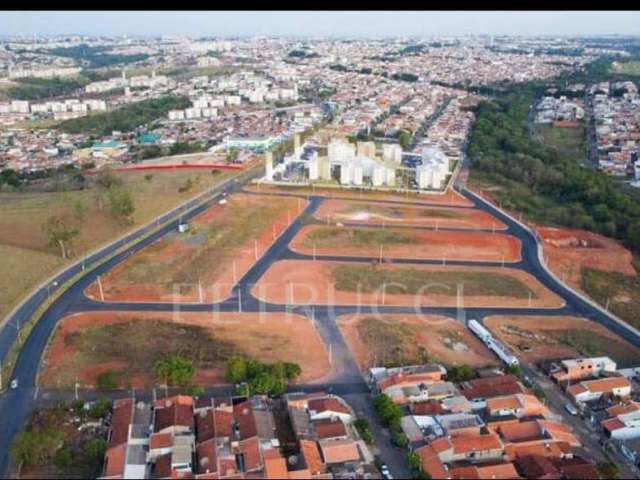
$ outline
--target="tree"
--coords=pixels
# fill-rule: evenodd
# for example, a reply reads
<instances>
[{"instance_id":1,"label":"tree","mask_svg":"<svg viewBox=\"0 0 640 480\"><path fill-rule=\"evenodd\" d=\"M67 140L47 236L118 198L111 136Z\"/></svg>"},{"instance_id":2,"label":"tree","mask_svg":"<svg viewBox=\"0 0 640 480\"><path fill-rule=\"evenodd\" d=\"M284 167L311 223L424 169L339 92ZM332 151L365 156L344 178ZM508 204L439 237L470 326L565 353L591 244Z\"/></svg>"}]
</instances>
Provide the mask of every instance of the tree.
<instances>
[{"instance_id":1,"label":"tree","mask_svg":"<svg viewBox=\"0 0 640 480\"><path fill-rule=\"evenodd\" d=\"M374 407L383 425L388 427L395 423L399 423L399 422L403 415L402 409L397 405L393 401L387 394L379 394L374 399Z\"/></svg>"},{"instance_id":2,"label":"tree","mask_svg":"<svg viewBox=\"0 0 640 480\"><path fill-rule=\"evenodd\" d=\"M109 189L108 194L111 214L119 221L125 224L133 223L131 217L135 210L135 205L132 193L121 186L112 185Z\"/></svg>"},{"instance_id":3,"label":"tree","mask_svg":"<svg viewBox=\"0 0 640 480\"><path fill-rule=\"evenodd\" d=\"M51 460L63 441L65 436L63 432L50 429L42 431L30 427L16 436L12 444L10 455L14 463L23 467L42 465Z\"/></svg>"},{"instance_id":4,"label":"tree","mask_svg":"<svg viewBox=\"0 0 640 480\"><path fill-rule=\"evenodd\" d=\"M81 199L77 199L73 204L73 215L76 221L81 224L85 221L87 208L85 204Z\"/></svg>"},{"instance_id":5,"label":"tree","mask_svg":"<svg viewBox=\"0 0 640 480\"><path fill-rule=\"evenodd\" d=\"M410 145L411 141L411 133L406 130L401 130L399 134L398 139L399 143L403 150L405 149Z\"/></svg>"},{"instance_id":6,"label":"tree","mask_svg":"<svg viewBox=\"0 0 640 480\"><path fill-rule=\"evenodd\" d=\"M193 362L190 360L177 355L172 355L156 362L155 367L155 373L166 385L180 385L185 386L190 382L194 374L194 369Z\"/></svg>"},{"instance_id":7,"label":"tree","mask_svg":"<svg viewBox=\"0 0 640 480\"><path fill-rule=\"evenodd\" d=\"M466 365L460 366L455 366L448 369L447 374L447 379L452 382L457 383L467 381L473 379L476 375L474 370L470 366Z\"/></svg>"},{"instance_id":8,"label":"tree","mask_svg":"<svg viewBox=\"0 0 640 480\"><path fill-rule=\"evenodd\" d=\"M107 414L111 411L111 402L107 399L102 398L96 401L93 405L88 412L88 416L93 419L98 419L105 418Z\"/></svg>"},{"instance_id":9,"label":"tree","mask_svg":"<svg viewBox=\"0 0 640 480\"><path fill-rule=\"evenodd\" d=\"M42 229L46 232L48 239L49 246L58 246L60 249L62 258L68 258L69 250L71 246L73 239L79 235L80 230L68 217L55 215L48 218Z\"/></svg>"},{"instance_id":10,"label":"tree","mask_svg":"<svg viewBox=\"0 0 640 480\"><path fill-rule=\"evenodd\" d=\"M99 390L113 390L117 389L120 383L121 372L113 370L108 370L101 373L96 377L96 385Z\"/></svg>"},{"instance_id":11,"label":"tree","mask_svg":"<svg viewBox=\"0 0 640 480\"><path fill-rule=\"evenodd\" d=\"M407 463L409 467L412 471L419 471L421 468L421 459L419 455L415 452L411 452L407 454Z\"/></svg>"},{"instance_id":12,"label":"tree","mask_svg":"<svg viewBox=\"0 0 640 480\"><path fill-rule=\"evenodd\" d=\"M244 381L247 377L247 364L245 358L238 356L233 356L227 360L226 364L225 373L225 379L229 382L234 383L238 383Z\"/></svg>"}]
</instances>

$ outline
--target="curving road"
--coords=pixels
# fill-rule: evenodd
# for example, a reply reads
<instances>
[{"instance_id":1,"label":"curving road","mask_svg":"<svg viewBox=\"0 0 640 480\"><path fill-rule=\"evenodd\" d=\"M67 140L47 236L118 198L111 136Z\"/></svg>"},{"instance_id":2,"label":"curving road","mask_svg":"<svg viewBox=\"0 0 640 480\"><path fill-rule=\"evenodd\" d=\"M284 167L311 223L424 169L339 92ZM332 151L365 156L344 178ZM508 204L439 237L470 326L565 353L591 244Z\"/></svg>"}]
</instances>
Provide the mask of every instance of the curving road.
<instances>
[{"instance_id":1,"label":"curving road","mask_svg":"<svg viewBox=\"0 0 640 480\"><path fill-rule=\"evenodd\" d=\"M178 310L186 312L238 311L241 302L243 312L274 312L291 311L310 317L331 353L332 369L330 375L314 384L295 386L296 390L328 390L346 397L357 404L362 411L370 411L367 386L336 324L337 316L352 313L423 313L444 315L463 321L468 318L484 319L487 315L574 315L591 318L640 348L640 333L562 283L544 264L541 243L533 232L517 220L467 189L459 187L461 193L478 208L492 215L508 227L500 231L519 238L522 245L522 260L504 265L524 270L536 277L544 286L565 300L565 306L557 309L538 308L398 307L370 305L280 305L261 301L251 294L251 289L274 262L282 259L307 260L312 257L292 252L288 244L326 198L311 195L307 206L254 265L238 282L228 299L212 304L185 303L179 304L146 302L99 302L85 297L84 290L95 280L131 255L177 228L177 219L91 270L68 289L48 308L25 342L16 363L14 377L20 381L20 388L8 391L0 397L0 409L3 421L0 431L0 473L6 472L9 446L13 437L36 404L69 397L69 392L39 391L35 384L42 355L58 321L71 313L83 311L173 311ZM12 316L0 333L0 358L4 357L16 334L15 321L27 319L46 297L45 287L32 295ZM240 187L234 182L228 181L202 197L194 200L181 208L182 218L188 220L216 202L223 193L231 193ZM155 223L107 247L91 257L92 263L111 255L128 242L154 231ZM403 460L383 449L383 458L396 475L408 474ZM378 259L366 257L315 257L319 260L337 260L349 262L370 262ZM384 259L395 263L410 264L441 264L440 260ZM446 261L447 265L469 265L500 266L501 262ZM78 263L59 275L58 282L62 283L75 275L82 266ZM172 212L162 217L160 223L176 214ZM211 393L229 391L222 388L211 389ZM90 398L93 392L83 392L83 398ZM142 398L150 393L136 392ZM400 202L378 201L382 203L412 203ZM113 395L130 395L129 391ZM456 205L451 208L470 208Z\"/></svg>"}]
</instances>

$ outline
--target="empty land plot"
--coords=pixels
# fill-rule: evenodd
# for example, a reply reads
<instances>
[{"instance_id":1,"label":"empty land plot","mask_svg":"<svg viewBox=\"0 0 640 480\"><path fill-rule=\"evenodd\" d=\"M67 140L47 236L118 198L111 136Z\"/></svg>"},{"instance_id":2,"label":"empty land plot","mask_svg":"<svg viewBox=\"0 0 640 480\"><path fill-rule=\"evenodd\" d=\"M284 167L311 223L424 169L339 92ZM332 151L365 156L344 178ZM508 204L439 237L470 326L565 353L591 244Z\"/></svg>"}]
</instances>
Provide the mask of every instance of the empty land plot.
<instances>
[{"instance_id":1,"label":"empty land plot","mask_svg":"<svg viewBox=\"0 0 640 480\"><path fill-rule=\"evenodd\" d=\"M486 326L500 339L528 361L535 362L552 359L559 359L598 356L608 356L616 361L621 366L628 366L637 365L640 354L640 350L601 325L584 318L563 316L492 316L485 319Z\"/></svg>"},{"instance_id":2,"label":"empty land plot","mask_svg":"<svg viewBox=\"0 0 640 480\"><path fill-rule=\"evenodd\" d=\"M296 252L312 255L315 247L316 255L333 255L371 257L377 258L380 254L380 246L385 257L415 259L485 261L495 261L516 262L520 260L521 245L519 240L512 236L498 233L441 231L381 228L362 228L312 225L303 227L290 244L290 248Z\"/></svg>"},{"instance_id":3,"label":"empty land plot","mask_svg":"<svg viewBox=\"0 0 640 480\"><path fill-rule=\"evenodd\" d=\"M587 231L575 229L544 227L537 227L537 231L543 239L543 249L548 258L548 262L551 269L574 288L583 288L582 281L582 273L586 268L603 272L618 273L622 276L635 277L636 272L633 266L633 256L631 252L615 240Z\"/></svg>"},{"instance_id":4,"label":"empty land plot","mask_svg":"<svg viewBox=\"0 0 640 480\"><path fill-rule=\"evenodd\" d=\"M375 304L414 306L456 306L459 290L465 306L488 307L494 306L556 308L564 305L564 301L541 285L534 277L520 270L508 268L423 266L410 266L291 260L283 260L273 264L252 290L255 296L268 301L283 304L311 304L315 303L344 305Z\"/></svg>"},{"instance_id":5,"label":"empty land plot","mask_svg":"<svg viewBox=\"0 0 640 480\"><path fill-rule=\"evenodd\" d=\"M432 207L426 206L368 202L331 199L323 202L314 215L319 220L333 222L382 225L415 226L472 229L490 229L503 230L507 227L501 222L482 210L471 208L449 208L445 205Z\"/></svg>"},{"instance_id":6,"label":"empty land plot","mask_svg":"<svg viewBox=\"0 0 640 480\"><path fill-rule=\"evenodd\" d=\"M154 301L169 302L175 299L188 302L222 300L230 294L232 286L249 270L256 260L256 251L260 256L286 227L288 218L293 219L299 208L304 208L306 202L290 197L266 197L239 194L228 197L226 205L215 205L194 219L189 230L183 234L172 232L126 260L102 278L103 291L105 300ZM86 290L90 297L99 298L99 287L95 283Z\"/></svg>"},{"instance_id":7,"label":"empty land plot","mask_svg":"<svg viewBox=\"0 0 640 480\"><path fill-rule=\"evenodd\" d=\"M91 186L82 190L58 191L33 191L0 193L0 256L6 261L0 262L0 318L4 317L26 294L60 268L74 261L79 257L124 234L129 230L145 223L203 191L231 177L229 173L211 174L207 171L198 173L182 171L176 172L132 173L113 173L132 194L136 209L133 215L133 225L123 225L110 215L108 205L101 209L96 199L96 189ZM72 214L76 203L84 204L85 214L80 233L73 243L73 250L76 254L75 258L63 259L57 246L50 246L43 226L50 216ZM188 183L191 187L185 190Z\"/></svg>"},{"instance_id":8,"label":"empty land plot","mask_svg":"<svg viewBox=\"0 0 640 480\"><path fill-rule=\"evenodd\" d=\"M408 201L417 204L428 204L463 206L473 206L473 203L461 195L454 191L448 190L442 194L427 194L392 192L388 192L377 190L362 190L342 188L319 187L315 187L256 184L253 184L247 187L247 191L254 191L274 193L302 195L316 195L330 198L349 199L359 199L404 202Z\"/></svg>"},{"instance_id":9,"label":"empty land plot","mask_svg":"<svg viewBox=\"0 0 640 480\"><path fill-rule=\"evenodd\" d=\"M495 357L462 323L448 317L432 315L390 315L345 315L338 318L338 325L357 361L360 367L364 371L373 366L380 365L392 366L430 362L435 362L450 366L467 364L475 368L498 364Z\"/></svg>"},{"instance_id":10,"label":"empty land plot","mask_svg":"<svg viewBox=\"0 0 640 480\"><path fill-rule=\"evenodd\" d=\"M219 313L213 314L181 313L176 317L170 312L92 312L76 314L62 319L58 325L46 352L39 377L40 385L44 387L71 387L77 377L83 386L95 385L97 376L106 372L114 372L122 388L145 388L156 384L154 368L157 361L171 354L178 354L193 361L195 371L194 382L208 386L223 383L224 365L229 356L236 354L252 356L266 362L284 361L298 363L303 371L299 381L309 381L326 375L330 368L326 351L318 334L306 317L281 313Z\"/></svg>"}]
</instances>

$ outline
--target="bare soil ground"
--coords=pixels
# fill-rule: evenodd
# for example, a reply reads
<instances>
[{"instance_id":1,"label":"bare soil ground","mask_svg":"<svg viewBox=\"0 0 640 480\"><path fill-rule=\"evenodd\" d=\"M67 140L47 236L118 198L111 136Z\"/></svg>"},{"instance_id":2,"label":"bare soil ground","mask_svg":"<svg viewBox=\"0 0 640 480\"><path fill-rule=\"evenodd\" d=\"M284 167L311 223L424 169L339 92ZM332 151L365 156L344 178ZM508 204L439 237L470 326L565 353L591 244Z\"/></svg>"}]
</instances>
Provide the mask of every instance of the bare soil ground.
<instances>
[{"instance_id":1,"label":"bare soil ground","mask_svg":"<svg viewBox=\"0 0 640 480\"><path fill-rule=\"evenodd\" d=\"M537 231L544 240L544 252L548 259L548 263L552 270L574 288L581 289L582 269L586 267L607 272L617 272L627 276L636 277L636 272L633 266L633 254L615 240L597 234L582 230L545 227L537 227Z\"/></svg>"},{"instance_id":2,"label":"bare soil ground","mask_svg":"<svg viewBox=\"0 0 640 480\"><path fill-rule=\"evenodd\" d=\"M38 381L42 387L70 387L78 379L82 386L95 386L97 376L110 370L122 373L123 382L135 388L144 388L155 385L154 368L156 362L168 354L179 354L192 360L196 368L195 383L207 386L223 383L224 363L231 354L242 354L258 358L264 362L285 361L298 363L302 369L301 382L310 381L325 376L330 368L326 349L319 335L308 318L299 315L279 313L211 313L135 312L93 312L70 315L59 323L44 357Z\"/></svg>"},{"instance_id":3,"label":"bare soil ground","mask_svg":"<svg viewBox=\"0 0 640 480\"><path fill-rule=\"evenodd\" d=\"M316 255L331 255L373 257L379 257L381 244L383 248L383 256L413 259L440 259L478 261L516 262L520 260L521 242L513 236L498 233L478 232L428 231L392 228L378 229L310 225L302 228L290 244L291 249L300 253L312 255L315 247Z\"/></svg>"},{"instance_id":4,"label":"bare soil ground","mask_svg":"<svg viewBox=\"0 0 640 480\"><path fill-rule=\"evenodd\" d=\"M371 202L331 199L323 202L316 212L315 217L320 220L333 222L371 224L379 225L418 226L472 229L490 229L503 230L507 227L501 222L482 210L471 208L451 208L447 205L432 207L423 206L399 205Z\"/></svg>"},{"instance_id":5,"label":"bare soil ground","mask_svg":"<svg viewBox=\"0 0 640 480\"><path fill-rule=\"evenodd\" d=\"M548 290L532 276L521 270L506 268L428 266L418 265L412 266L387 264L377 265L332 262L286 260L273 263L251 292L259 298L276 303L355 305L360 304L367 305L376 304L414 306L457 306L458 285L463 284L463 302L465 306L490 307L495 306L556 308L564 305L564 301ZM382 299L383 284L386 292Z\"/></svg>"},{"instance_id":6,"label":"bare soil ground","mask_svg":"<svg viewBox=\"0 0 640 480\"><path fill-rule=\"evenodd\" d=\"M188 232L183 233L173 232L124 261L102 278L102 283L105 301L155 301L210 302L222 300L230 295L232 286L249 270L256 260L256 247L259 258L287 226L288 219L292 220L306 205L306 201L290 197L267 197L240 194L227 197L227 205L214 205L192 221ZM100 300L99 287L95 282L87 290L87 295Z\"/></svg>"},{"instance_id":7,"label":"bare soil ground","mask_svg":"<svg viewBox=\"0 0 640 480\"><path fill-rule=\"evenodd\" d=\"M355 314L338 317L338 325L363 372L375 365L389 365L413 363L435 362L453 366L465 364L477 368L498 364L495 357L462 323L448 317L432 315L359 315Z\"/></svg>"},{"instance_id":8,"label":"bare soil ground","mask_svg":"<svg viewBox=\"0 0 640 480\"><path fill-rule=\"evenodd\" d=\"M502 341L529 362L538 362L544 360L606 355L617 361L622 366L637 365L640 355L640 350L604 327L592 321L580 317L556 316L493 316L485 318L485 325Z\"/></svg>"},{"instance_id":9,"label":"bare soil ground","mask_svg":"<svg viewBox=\"0 0 640 480\"><path fill-rule=\"evenodd\" d=\"M400 193L377 191L361 191L353 189L335 188L318 188L295 186L290 186L261 185L253 184L246 187L247 191L255 191L275 193L285 193L301 195L316 195L331 198L361 199L368 200L401 201L410 201L417 204L431 204L461 206L473 206L473 204L466 198L454 191L448 190L443 194L432 194Z\"/></svg>"}]
</instances>

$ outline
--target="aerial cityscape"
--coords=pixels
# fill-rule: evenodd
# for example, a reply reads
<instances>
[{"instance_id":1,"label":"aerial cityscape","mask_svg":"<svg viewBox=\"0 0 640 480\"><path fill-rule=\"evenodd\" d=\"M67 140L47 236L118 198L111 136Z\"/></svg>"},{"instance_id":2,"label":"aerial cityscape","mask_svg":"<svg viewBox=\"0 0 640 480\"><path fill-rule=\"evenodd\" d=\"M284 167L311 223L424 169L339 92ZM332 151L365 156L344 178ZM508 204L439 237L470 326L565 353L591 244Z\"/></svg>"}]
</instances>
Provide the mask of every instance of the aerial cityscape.
<instances>
[{"instance_id":1,"label":"aerial cityscape","mask_svg":"<svg viewBox=\"0 0 640 480\"><path fill-rule=\"evenodd\" d=\"M640 12L337 12L144 12L0 11L0 478L197 479L640 479L640 48Z\"/></svg>"}]
</instances>

